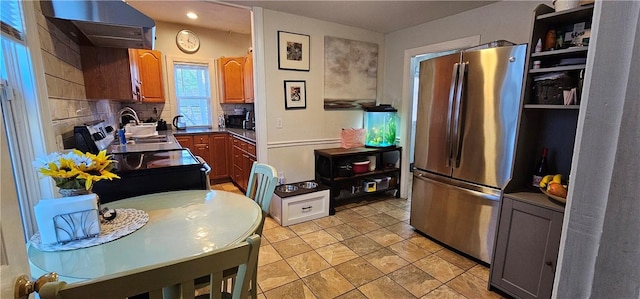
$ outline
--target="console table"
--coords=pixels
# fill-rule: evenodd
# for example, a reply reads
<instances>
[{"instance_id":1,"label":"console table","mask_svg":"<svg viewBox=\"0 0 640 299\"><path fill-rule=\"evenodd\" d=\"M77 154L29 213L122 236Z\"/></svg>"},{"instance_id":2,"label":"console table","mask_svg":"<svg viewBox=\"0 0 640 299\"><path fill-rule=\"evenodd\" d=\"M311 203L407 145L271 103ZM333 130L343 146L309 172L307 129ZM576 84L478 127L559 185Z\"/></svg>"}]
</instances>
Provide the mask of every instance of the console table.
<instances>
[{"instance_id":1,"label":"console table","mask_svg":"<svg viewBox=\"0 0 640 299\"><path fill-rule=\"evenodd\" d=\"M314 150L315 162L315 181L330 187L330 207L329 211L331 215L335 214L335 207L338 203L364 196L382 193L394 190L396 198L400 196L401 157L402 147L371 148L359 147L350 149L338 148L318 149ZM370 171L355 174L351 169L353 162L368 161L375 164L375 168Z\"/></svg>"}]
</instances>

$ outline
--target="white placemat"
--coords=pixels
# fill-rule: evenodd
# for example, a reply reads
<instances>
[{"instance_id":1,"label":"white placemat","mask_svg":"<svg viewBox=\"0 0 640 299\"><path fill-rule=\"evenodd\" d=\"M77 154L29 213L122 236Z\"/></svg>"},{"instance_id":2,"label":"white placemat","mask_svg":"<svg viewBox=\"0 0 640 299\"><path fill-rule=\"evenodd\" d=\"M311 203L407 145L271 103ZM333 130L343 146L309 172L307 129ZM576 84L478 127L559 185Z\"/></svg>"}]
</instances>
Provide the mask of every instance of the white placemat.
<instances>
[{"instance_id":1,"label":"white placemat","mask_svg":"<svg viewBox=\"0 0 640 299\"><path fill-rule=\"evenodd\" d=\"M72 241L62 244L42 244L39 232L32 236L30 241L34 247L42 251L63 251L89 247L98 245L112 241L132 233L134 232L143 226L148 222L149 218L148 214L144 211L135 209L116 209L116 218L110 221L101 222L101 231L98 237Z\"/></svg>"}]
</instances>

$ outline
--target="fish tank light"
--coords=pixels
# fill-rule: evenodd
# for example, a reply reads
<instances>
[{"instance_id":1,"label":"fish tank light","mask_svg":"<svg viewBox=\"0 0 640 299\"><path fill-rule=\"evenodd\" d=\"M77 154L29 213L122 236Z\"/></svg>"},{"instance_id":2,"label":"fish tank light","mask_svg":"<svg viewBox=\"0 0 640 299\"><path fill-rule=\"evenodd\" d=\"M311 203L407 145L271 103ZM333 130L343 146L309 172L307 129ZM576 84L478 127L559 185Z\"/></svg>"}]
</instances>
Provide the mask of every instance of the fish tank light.
<instances>
[{"instance_id":1,"label":"fish tank light","mask_svg":"<svg viewBox=\"0 0 640 299\"><path fill-rule=\"evenodd\" d=\"M381 105L365 108L364 117L364 127L366 131L365 146L368 147L395 147L397 123L397 110L390 105L386 104L379 104Z\"/></svg>"}]
</instances>

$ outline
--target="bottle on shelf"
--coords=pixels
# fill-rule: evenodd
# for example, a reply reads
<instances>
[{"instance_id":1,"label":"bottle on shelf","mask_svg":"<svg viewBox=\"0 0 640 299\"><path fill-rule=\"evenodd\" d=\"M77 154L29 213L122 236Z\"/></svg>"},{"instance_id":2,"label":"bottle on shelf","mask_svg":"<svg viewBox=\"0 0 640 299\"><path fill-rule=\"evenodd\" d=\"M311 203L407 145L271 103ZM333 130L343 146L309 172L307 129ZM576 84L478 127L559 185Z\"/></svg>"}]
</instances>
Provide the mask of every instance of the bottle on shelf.
<instances>
[{"instance_id":1,"label":"bottle on shelf","mask_svg":"<svg viewBox=\"0 0 640 299\"><path fill-rule=\"evenodd\" d=\"M539 188L539 184L543 177L546 175L547 171L547 156L548 150L545 146L543 149L542 155L536 165L536 167L534 173L532 177L532 186L535 188Z\"/></svg>"},{"instance_id":2,"label":"bottle on shelf","mask_svg":"<svg viewBox=\"0 0 640 299\"><path fill-rule=\"evenodd\" d=\"M556 47L556 30L552 29L551 29L547 31L546 38L544 44L544 49L545 51L554 50Z\"/></svg>"},{"instance_id":3,"label":"bottle on shelf","mask_svg":"<svg viewBox=\"0 0 640 299\"><path fill-rule=\"evenodd\" d=\"M542 42L541 38L539 38L535 47L535 53L538 53L542 51Z\"/></svg>"}]
</instances>

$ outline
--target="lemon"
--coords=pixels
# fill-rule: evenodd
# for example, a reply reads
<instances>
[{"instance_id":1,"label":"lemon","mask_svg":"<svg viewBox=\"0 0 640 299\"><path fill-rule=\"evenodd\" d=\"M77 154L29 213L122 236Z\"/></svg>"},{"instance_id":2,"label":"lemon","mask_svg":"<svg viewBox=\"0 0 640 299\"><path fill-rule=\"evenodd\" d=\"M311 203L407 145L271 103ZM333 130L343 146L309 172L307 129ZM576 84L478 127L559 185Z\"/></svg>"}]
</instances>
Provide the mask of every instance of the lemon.
<instances>
[{"instance_id":1,"label":"lemon","mask_svg":"<svg viewBox=\"0 0 640 299\"><path fill-rule=\"evenodd\" d=\"M547 187L547 184L553 179L554 175L545 175L542 179L539 184L539 186L543 188Z\"/></svg>"}]
</instances>

